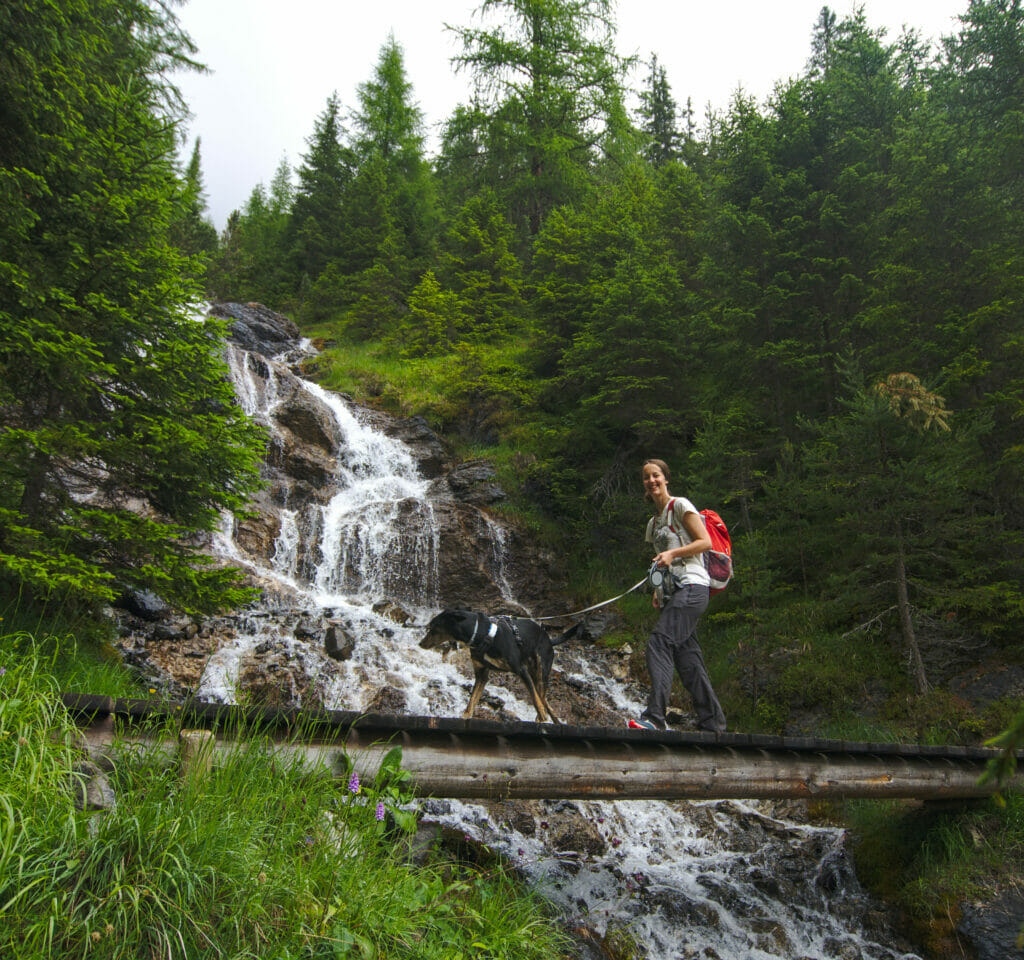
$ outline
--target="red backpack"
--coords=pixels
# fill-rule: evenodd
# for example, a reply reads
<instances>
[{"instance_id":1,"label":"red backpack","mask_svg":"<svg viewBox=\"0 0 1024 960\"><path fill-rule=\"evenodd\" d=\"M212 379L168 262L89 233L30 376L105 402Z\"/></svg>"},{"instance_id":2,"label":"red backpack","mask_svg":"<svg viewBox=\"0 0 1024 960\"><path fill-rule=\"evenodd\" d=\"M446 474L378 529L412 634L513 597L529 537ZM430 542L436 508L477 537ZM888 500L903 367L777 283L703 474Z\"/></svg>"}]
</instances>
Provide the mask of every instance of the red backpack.
<instances>
[{"instance_id":1,"label":"red backpack","mask_svg":"<svg viewBox=\"0 0 1024 960\"><path fill-rule=\"evenodd\" d=\"M733 566L731 554L731 539L725 523L716 511L709 509L698 511L711 540L711 548L702 555L703 562L710 579L709 592L713 594L723 591L733 575ZM675 533L677 532L671 522L675 498L669 504L670 529Z\"/></svg>"}]
</instances>

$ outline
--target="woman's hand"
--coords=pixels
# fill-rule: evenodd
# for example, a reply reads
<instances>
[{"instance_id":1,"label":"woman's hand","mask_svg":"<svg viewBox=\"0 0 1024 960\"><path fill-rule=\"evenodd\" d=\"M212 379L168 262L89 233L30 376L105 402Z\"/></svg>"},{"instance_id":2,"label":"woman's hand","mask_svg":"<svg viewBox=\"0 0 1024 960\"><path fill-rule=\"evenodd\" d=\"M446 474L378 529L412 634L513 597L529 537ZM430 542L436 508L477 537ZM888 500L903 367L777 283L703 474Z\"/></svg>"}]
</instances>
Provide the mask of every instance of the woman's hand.
<instances>
[{"instance_id":1,"label":"woman's hand","mask_svg":"<svg viewBox=\"0 0 1024 960\"><path fill-rule=\"evenodd\" d=\"M655 555L654 562L660 567L669 567L677 555L677 550L667 550Z\"/></svg>"}]
</instances>

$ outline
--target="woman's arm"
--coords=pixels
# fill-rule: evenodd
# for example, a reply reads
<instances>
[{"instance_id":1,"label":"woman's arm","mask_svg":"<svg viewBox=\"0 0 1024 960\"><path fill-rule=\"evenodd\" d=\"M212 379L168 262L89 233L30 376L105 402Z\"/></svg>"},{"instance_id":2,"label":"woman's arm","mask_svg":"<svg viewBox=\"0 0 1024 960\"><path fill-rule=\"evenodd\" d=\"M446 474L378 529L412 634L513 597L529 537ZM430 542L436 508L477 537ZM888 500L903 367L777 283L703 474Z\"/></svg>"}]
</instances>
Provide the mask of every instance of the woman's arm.
<instances>
[{"instance_id":1,"label":"woman's arm","mask_svg":"<svg viewBox=\"0 0 1024 960\"><path fill-rule=\"evenodd\" d=\"M711 549L711 542L701 517L696 512L688 511L684 514L683 524L691 539L690 543L660 553L654 558L659 566L669 566L673 560L699 555Z\"/></svg>"}]
</instances>

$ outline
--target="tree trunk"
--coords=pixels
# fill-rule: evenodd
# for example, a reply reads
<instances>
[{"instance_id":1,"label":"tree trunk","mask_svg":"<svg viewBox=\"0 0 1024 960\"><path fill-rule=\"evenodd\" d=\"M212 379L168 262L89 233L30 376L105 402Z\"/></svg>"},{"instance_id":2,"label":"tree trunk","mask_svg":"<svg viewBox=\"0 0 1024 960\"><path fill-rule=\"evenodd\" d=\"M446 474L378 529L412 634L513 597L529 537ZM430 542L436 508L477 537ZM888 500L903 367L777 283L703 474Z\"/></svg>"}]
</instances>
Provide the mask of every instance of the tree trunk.
<instances>
[{"instance_id":1,"label":"tree trunk","mask_svg":"<svg viewBox=\"0 0 1024 960\"><path fill-rule=\"evenodd\" d=\"M897 527L897 549L896 572L897 597L901 631L908 659L911 676L918 694L925 694L929 688L911 616L909 601L902 529Z\"/></svg>"}]
</instances>

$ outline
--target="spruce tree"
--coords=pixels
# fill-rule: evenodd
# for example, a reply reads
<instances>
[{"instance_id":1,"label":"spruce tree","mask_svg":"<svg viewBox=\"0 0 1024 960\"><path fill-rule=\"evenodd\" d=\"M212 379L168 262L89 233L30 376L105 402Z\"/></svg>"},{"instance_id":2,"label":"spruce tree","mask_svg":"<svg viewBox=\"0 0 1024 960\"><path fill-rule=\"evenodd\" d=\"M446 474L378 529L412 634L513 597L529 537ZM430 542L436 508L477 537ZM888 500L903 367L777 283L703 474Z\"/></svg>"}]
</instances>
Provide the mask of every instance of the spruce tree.
<instances>
[{"instance_id":1,"label":"spruce tree","mask_svg":"<svg viewBox=\"0 0 1024 960\"><path fill-rule=\"evenodd\" d=\"M523 271L514 251L514 234L504 215L496 195L488 189L467 201L458 212L443 237L438 272L444 283L458 294L473 321L473 337L484 340L524 331Z\"/></svg>"},{"instance_id":2,"label":"spruce tree","mask_svg":"<svg viewBox=\"0 0 1024 960\"><path fill-rule=\"evenodd\" d=\"M21 0L0 7L0 187L5 213L0 226L0 417L0 573L43 595L63 595L82 602L107 602L129 587L150 589L190 610L241 599L236 572L211 565L196 546L226 510L243 506L256 481L259 435L236 406L220 354L222 327L195 315L199 264L173 245L170 238L195 198L177 174L175 159L179 100L164 71L190 63L191 47L167 7L134 0L71 0L58 4Z\"/></svg>"},{"instance_id":3,"label":"spruce tree","mask_svg":"<svg viewBox=\"0 0 1024 960\"><path fill-rule=\"evenodd\" d=\"M343 256L346 245L345 198L354 175L356 163L353 151L342 141L346 134L341 121L341 104L335 92L328 99L324 110L315 121L313 133L308 141L308 150L297 172L298 180L289 228L289 239L294 270L299 287L311 285L329 264Z\"/></svg>"},{"instance_id":4,"label":"spruce tree","mask_svg":"<svg viewBox=\"0 0 1024 960\"><path fill-rule=\"evenodd\" d=\"M211 255L217 250L218 239L215 225L209 220L201 167L201 140L197 138L188 164L185 170L185 181L187 193L185 213L172 233L172 239L186 254L196 254Z\"/></svg>"},{"instance_id":5,"label":"spruce tree","mask_svg":"<svg viewBox=\"0 0 1024 960\"><path fill-rule=\"evenodd\" d=\"M652 165L659 166L679 155L680 134L677 127L677 106L672 96L664 66L658 63L657 56L652 54L647 87L640 92L640 115L643 122L642 127L647 139L645 156Z\"/></svg>"}]
</instances>

